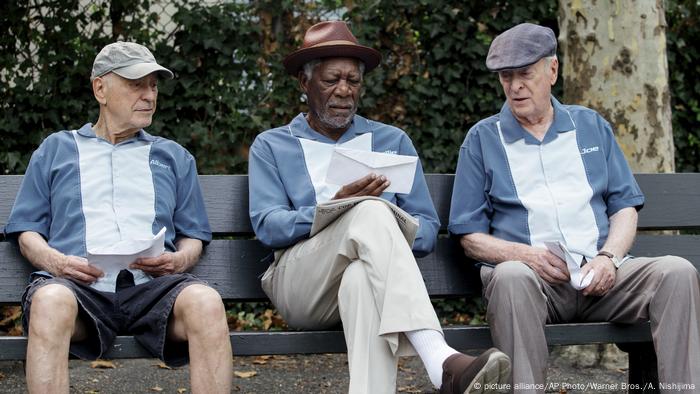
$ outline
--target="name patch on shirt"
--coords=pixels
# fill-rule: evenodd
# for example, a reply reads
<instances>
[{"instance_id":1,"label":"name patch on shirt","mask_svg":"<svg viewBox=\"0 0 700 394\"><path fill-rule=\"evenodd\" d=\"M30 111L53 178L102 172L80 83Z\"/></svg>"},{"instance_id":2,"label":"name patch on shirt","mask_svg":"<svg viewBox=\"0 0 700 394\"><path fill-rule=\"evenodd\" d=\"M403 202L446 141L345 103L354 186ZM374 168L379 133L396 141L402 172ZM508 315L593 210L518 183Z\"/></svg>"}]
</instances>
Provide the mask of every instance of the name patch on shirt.
<instances>
[{"instance_id":1,"label":"name patch on shirt","mask_svg":"<svg viewBox=\"0 0 700 394\"><path fill-rule=\"evenodd\" d=\"M599 151L599 147L597 146L593 147L587 148L582 148L580 152L582 156L583 155L588 154L588 153L597 152Z\"/></svg>"},{"instance_id":2,"label":"name patch on shirt","mask_svg":"<svg viewBox=\"0 0 700 394\"><path fill-rule=\"evenodd\" d=\"M155 159L152 159L150 162L151 165L154 165L162 168L165 169L169 170L170 168L171 167L167 165L162 163Z\"/></svg>"}]
</instances>

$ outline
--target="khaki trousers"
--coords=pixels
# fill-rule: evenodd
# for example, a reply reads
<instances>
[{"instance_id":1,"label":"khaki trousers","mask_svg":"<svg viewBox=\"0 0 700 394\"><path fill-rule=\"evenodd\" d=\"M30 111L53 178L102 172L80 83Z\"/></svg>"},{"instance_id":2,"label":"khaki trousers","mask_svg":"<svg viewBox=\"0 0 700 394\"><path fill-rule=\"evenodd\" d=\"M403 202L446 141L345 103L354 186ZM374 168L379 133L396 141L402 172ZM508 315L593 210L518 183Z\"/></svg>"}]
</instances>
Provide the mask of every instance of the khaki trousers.
<instances>
[{"instance_id":1,"label":"khaki trousers","mask_svg":"<svg viewBox=\"0 0 700 394\"><path fill-rule=\"evenodd\" d=\"M544 332L545 323L584 322L608 322L631 323L650 320L654 346L657 354L660 383L695 384L696 392L700 389L700 300L698 271L686 260L673 256L650 258L635 258L628 261L617 271L616 283L610 291L602 297L584 296L567 284L549 285L524 263L513 261L498 264L495 268L482 267L481 274L487 306L487 316L490 323L494 344L511 357L513 364L513 383L540 384L545 383L548 350ZM544 392L544 390L517 390L518 393L531 392Z\"/></svg>"},{"instance_id":2,"label":"khaki trousers","mask_svg":"<svg viewBox=\"0 0 700 394\"><path fill-rule=\"evenodd\" d=\"M364 201L353 208L315 236L275 254L275 261L262 278L263 289L291 327L302 329L322 329L342 322L347 346L350 375L349 393L395 393L398 356L416 353L402 332L424 329L441 330L438 319L432 306L422 277L410 247L403 236L390 209L380 201Z\"/></svg>"}]
</instances>

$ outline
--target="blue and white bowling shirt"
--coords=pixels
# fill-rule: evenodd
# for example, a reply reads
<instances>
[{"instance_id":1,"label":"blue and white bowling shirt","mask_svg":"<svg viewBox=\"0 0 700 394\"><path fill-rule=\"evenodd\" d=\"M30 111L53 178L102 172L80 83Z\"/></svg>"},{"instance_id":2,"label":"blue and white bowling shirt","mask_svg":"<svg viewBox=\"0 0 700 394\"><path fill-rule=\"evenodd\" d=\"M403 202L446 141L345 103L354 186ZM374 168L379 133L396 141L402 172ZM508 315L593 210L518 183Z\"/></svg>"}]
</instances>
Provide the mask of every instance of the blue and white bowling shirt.
<instances>
[{"instance_id":1,"label":"blue and white bowling shirt","mask_svg":"<svg viewBox=\"0 0 700 394\"><path fill-rule=\"evenodd\" d=\"M166 227L165 250L175 251L174 242L178 236L202 240L206 245L211 239L211 232L197 175L196 164L192 155L175 142L150 135L141 129L134 137L115 145L95 135L89 122L78 130L57 132L47 137L33 154L28 167L4 232L9 239L15 239L21 232L32 231L41 234L50 246L65 254L85 257L88 250L110 246L124 239L151 239L162 227ZM105 277L93 286L102 291L114 292L116 275ZM141 270L131 270L137 285L152 278Z\"/></svg>"},{"instance_id":2,"label":"blue and white bowling shirt","mask_svg":"<svg viewBox=\"0 0 700 394\"><path fill-rule=\"evenodd\" d=\"M340 146L355 149L395 154L418 156L407 134L398 128L355 115L351 126L337 142L311 129L303 113L295 117L290 124L263 132L257 136L251 147L249 157L249 194L251 222L258 239L267 246L278 249L290 246L309 235L317 203L329 201L341 186L326 184L325 180L334 146ZM419 159L411 192L407 194L383 193L381 197L395 204L419 220L419 227L412 251L419 257L433 251L439 226L439 221L427 187L421 164Z\"/></svg>"},{"instance_id":3,"label":"blue and white bowling shirt","mask_svg":"<svg viewBox=\"0 0 700 394\"><path fill-rule=\"evenodd\" d=\"M540 143L516 121L506 101L500 113L479 122L470 129L461 147L454 185L448 230L453 234L486 233L505 240L540 246L546 241L560 241L575 255L593 258L607 239L609 227L609 217L627 206L642 209L644 198L616 141L609 123L593 110L580 106L561 105L553 96L551 100L554 110L554 121Z\"/></svg>"}]
</instances>

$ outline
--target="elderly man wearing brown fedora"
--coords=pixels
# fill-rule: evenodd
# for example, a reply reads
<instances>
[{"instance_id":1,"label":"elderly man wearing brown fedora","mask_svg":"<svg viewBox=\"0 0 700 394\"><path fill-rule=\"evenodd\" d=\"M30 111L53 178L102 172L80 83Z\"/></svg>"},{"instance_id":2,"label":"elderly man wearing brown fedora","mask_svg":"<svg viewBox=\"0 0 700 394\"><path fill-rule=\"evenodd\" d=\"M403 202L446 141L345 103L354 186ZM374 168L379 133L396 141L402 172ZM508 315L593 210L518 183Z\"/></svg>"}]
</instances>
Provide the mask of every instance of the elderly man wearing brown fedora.
<instances>
[{"instance_id":1,"label":"elderly man wearing brown fedora","mask_svg":"<svg viewBox=\"0 0 700 394\"><path fill-rule=\"evenodd\" d=\"M609 321L623 323L650 321L658 362L659 379L662 391L698 392L700 384L700 294L698 273L689 261L675 256L635 257L627 255L635 236L638 210L644 205L644 198L616 141L611 125L596 112L583 106L563 105L550 94L558 75L557 42L554 32L546 27L524 22L504 32L492 41L485 66L497 73L506 99L499 113L479 122L469 131L461 148L456 175L448 230L459 237L466 254L482 263L481 276L488 305L487 314L494 342L513 359L513 389L519 393L544 393L548 352L544 324L577 321Z\"/></svg>"},{"instance_id":2,"label":"elderly man wearing brown fedora","mask_svg":"<svg viewBox=\"0 0 700 394\"><path fill-rule=\"evenodd\" d=\"M147 47L131 42L117 42L105 46L95 57L90 82L100 111L96 123L87 123L78 129L59 131L48 136L32 156L4 232L9 239L18 243L21 252L38 271L33 273L22 299L24 329L28 336L26 368L27 388L30 393L69 393L68 354L87 359L100 358L109 350L117 335L130 334L150 353L172 366L190 365L191 388L193 393L229 393L232 379L231 348L224 306L217 291L187 272L198 262L203 246L211 240L211 232L198 179L194 156L174 141L151 135L142 129L150 125L156 109L159 78L173 78L173 72L158 64ZM134 259L134 254L155 238L150 254ZM99 254L106 254L111 263L99 266Z\"/></svg>"},{"instance_id":3,"label":"elderly man wearing brown fedora","mask_svg":"<svg viewBox=\"0 0 700 394\"><path fill-rule=\"evenodd\" d=\"M296 76L308 102L309 112L299 114L290 124L261 133L251 147L249 161L250 217L258 239L275 250L274 260L262 279L263 289L292 327L307 329L330 327L342 321L348 352L351 393L382 393L395 392L398 355L416 352L423 361L431 381L443 393L481 392L487 384L503 382L509 376L510 360L500 351L492 348L477 358L461 354L447 345L414 256L429 254L434 247L439 223L419 161L410 193L404 194L385 192L390 183L385 177L371 174L341 187L325 182L333 149L339 147L378 152L417 156L410 138L400 129L356 115L364 75L379 65L381 57L376 50L360 45L343 21L330 21L312 26L306 33L302 48L285 57L284 64L289 74ZM309 237L316 205L331 200L355 196L378 196L400 207L418 220L419 226L412 246L403 236L390 209L381 201L367 200L360 203L313 236Z\"/></svg>"}]
</instances>

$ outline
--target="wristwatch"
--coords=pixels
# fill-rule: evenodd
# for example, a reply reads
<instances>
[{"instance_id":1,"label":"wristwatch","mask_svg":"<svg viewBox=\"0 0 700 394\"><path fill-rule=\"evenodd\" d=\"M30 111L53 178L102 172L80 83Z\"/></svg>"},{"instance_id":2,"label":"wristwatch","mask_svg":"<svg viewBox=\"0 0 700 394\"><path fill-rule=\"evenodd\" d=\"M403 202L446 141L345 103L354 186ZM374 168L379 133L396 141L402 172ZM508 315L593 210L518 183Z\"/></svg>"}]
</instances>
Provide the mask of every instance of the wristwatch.
<instances>
[{"instance_id":1,"label":"wristwatch","mask_svg":"<svg viewBox=\"0 0 700 394\"><path fill-rule=\"evenodd\" d=\"M597 256L604 256L610 258L613 263L616 268L616 269L620 267L622 262L612 253L608 251L602 250L600 250L597 254Z\"/></svg>"}]
</instances>

